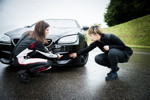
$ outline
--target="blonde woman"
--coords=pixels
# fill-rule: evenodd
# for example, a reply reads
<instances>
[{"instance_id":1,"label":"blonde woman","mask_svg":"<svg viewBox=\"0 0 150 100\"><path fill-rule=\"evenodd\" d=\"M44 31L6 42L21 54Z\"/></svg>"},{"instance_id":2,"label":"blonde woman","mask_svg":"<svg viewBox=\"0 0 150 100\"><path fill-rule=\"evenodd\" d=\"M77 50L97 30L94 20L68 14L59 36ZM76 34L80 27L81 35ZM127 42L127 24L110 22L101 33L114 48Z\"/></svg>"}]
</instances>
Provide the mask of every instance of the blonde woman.
<instances>
[{"instance_id":1,"label":"blonde woman","mask_svg":"<svg viewBox=\"0 0 150 100\"><path fill-rule=\"evenodd\" d=\"M119 71L118 63L128 62L126 61L128 61L130 56L131 56L133 52L131 48L127 47L118 37L113 34L108 34L102 33L101 28L98 26L93 26L89 28L88 33L92 41L93 41L88 47L81 50L79 52L70 54L70 57L75 58L80 55L85 54L83 53L87 53L96 47L100 48L101 51L103 51L103 53L99 54L95 57L95 62L100 65L105 66L106 66L112 70L108 73L107 74L106 79L105 77L106 81L107 81L116 79L118 76L117 71Z\"/></svg>"}]
</instances>

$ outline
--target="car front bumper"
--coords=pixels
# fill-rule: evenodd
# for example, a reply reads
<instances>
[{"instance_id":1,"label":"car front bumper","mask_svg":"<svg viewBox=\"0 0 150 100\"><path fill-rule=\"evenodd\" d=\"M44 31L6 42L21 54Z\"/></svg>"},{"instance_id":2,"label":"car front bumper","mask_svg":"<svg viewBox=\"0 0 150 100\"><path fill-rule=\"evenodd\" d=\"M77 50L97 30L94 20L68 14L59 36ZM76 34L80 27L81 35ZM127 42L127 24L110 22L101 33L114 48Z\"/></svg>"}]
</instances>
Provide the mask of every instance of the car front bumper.
<instances>
[{"instance_id":1,"label":"car front bumper","mask_svg":"<svg viewBox=\"0 0 150 100\"><path fill-rule=\"evenodd\" d=\"M11 64L12 62L12 52L13 48L12 44L2 43L0 43L0 61L5 64ZM76 47L78 47L74 45L66 46L62 45L64 46L59 46L59 47L57 46L53 47L51 51L53 51L54 54L66 55L70 55L69 54L76 51ZM59 59L53 60L54 65L59 66L64 66L64 65L66 66L72 64L72 62L75 60L67 57L63 57L63 59L61 59L57 60Z\"/></svg>"}]
</instances>

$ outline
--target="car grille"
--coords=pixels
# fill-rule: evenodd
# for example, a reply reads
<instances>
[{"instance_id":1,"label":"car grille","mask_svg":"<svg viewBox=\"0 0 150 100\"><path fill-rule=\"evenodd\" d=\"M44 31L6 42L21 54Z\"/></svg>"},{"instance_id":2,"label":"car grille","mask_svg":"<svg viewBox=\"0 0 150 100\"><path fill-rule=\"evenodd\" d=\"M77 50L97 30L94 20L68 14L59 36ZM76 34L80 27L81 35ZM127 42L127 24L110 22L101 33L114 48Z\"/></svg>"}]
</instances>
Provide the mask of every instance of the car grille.
<instances>
[{"instance_id":1,"label":"car grille","mask_svg":"<svg viewBox=\"0 0 150 100\"><path fill-rule=\"evenodd\" d=\"M46 47L48 47L53 43L52 39L47 39L48 43L45 44ZM15 47L17 43L18 43L19 39L18 38L16 39L12 39L12 43Z\"/></svg>"},{"instance_id":2,"label":"car grille","mask_svg":"<svg viewBox=\"0 0 150 100\"><path fill-rule=\"evenodd\" d=\"M18 43L19 39L12 39L12 43L15 47L17 43Z\"/></svg>"},{"instance_id":3,"label":"car grille","mask_svg":"<svg viewBox=\"0 0 150 100\"><path fill-rule=\"evenodd\" d=\"M53 42L52 39L47 39L48 44L47 42L45 45L47 47L51 46Z\"/></svg>"}]
</instances>

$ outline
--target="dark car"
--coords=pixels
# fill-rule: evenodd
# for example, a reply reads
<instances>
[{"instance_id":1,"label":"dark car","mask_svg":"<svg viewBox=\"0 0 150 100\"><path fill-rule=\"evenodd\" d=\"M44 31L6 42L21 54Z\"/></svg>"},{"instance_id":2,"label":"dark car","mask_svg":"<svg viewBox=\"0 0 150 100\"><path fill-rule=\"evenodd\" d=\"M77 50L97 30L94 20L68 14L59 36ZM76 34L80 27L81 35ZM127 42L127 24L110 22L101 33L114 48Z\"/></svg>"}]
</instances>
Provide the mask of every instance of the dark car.
<instances>
[{"instance_id":1,"label":"dark car","mask_svg":"<svg viewBox=\"0 0 150 100\"><path fill-rule=\"evenodd\" d=\"M82 27L78 24L76 20L70 19L47 19L43 21L46 21L50 26L50 30L49 35L46 37L49 43L45 44L45 47L47 47L49 51L53 51L51 52L55 54L61 54L65 56L62 59L58 60L53 60L54 64L57 66L68 66L66 65L73 66L83 66L87 63L88 57L88 53L80 56L74 59L69 58L68 55L73 52L76 52L83 48L87 47L87 40L85 32L87 29L88 31L88 27ZM23 33L29 30L33 30L35 25L34 23L33 25L29 26L24 26L26 27L16 29L12 31L7 32L3 34L0 39L0 59L1 63L8 64L12 64L13 62L12 56L13 54L13 49L16 45Z\"/></svg>"}]
</instances>

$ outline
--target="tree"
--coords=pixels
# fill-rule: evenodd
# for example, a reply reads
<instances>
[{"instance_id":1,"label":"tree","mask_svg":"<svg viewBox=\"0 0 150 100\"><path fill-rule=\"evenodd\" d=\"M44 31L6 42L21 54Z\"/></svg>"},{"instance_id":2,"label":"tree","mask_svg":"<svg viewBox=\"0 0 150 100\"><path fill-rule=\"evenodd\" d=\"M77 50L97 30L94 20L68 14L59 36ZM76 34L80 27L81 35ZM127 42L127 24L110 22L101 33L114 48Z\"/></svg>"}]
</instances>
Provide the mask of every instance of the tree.
<instances>
[{"instance_id":1,"label":"tree","mask_svg":"<svg viewBox=\"0 0 150 100\"><path fill-rule=\"evenodd\" d=\"M104 15L104 19L108 26L113 26L127 21L140 17L144 16L148 14L150 14L150 10L149 3L150 5L150 0L110 0L110 2L107 8L107 12Z\"/></svg>"}]
</instances>

